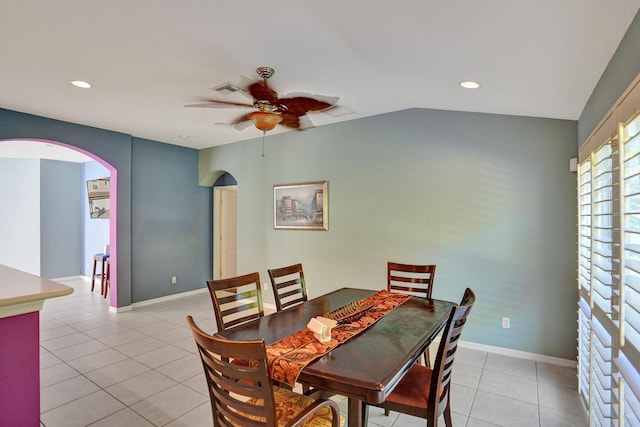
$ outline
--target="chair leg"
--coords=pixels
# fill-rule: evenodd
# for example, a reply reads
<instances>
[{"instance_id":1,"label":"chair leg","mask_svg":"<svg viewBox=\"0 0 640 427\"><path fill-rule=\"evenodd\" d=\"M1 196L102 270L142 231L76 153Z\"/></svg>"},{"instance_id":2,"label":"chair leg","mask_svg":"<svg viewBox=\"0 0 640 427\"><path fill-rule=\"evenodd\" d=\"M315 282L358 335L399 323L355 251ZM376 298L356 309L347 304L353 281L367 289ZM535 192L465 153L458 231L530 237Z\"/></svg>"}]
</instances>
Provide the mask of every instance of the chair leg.
<instances>
[{"instance_id":1,"label":"chair leg","mask_svg":"<svg viewBox=\"0 0 640 427\"><path fill-rule=\"evenodd\" d=\"M91 289L92 293L94 290L95 282L96 270L97 262L95 258L94 257L92 273Z\"/></svg>"},{"instance_id":2,"label":"chair leg","mask_svg":"<svg viewBox=\"0 0 640 427\"><path fill-rule=\"evenodd\" d=\"M106 272L105 279L102 285L102 294L106 300L107 297L108 289L110 285L110 263L107 259L106 264Z\"/></svg>"},{"instance_id":3,"label":"chair leg","mask_svg":"<svg viewBox=\"0 0 640 427\"><path fill-rule=\"evenodd\" d=\"M449 394L447 397L447 403L444 409L443 414L444 419L446 427L452 427L452 422L451 418L450 405Z\"/></svg>"},{"instance_id":4,"label":"chair leg","mask_svg":"<svg viewBox=\"0 0 640 427\"><path fill-rule=\"evenodd\" d=\"M364 401L362 404L362 425L366 427L368 424L369 405L367 405Z\"/></svg>"},{"instance_id":5,"label":"chair leg","mask_svg":"<svg viewBox=\"0 0 640 427\"><path fill-rule=\"evenodd\" d=\"M105 266L106 264L106 260L103 256L101 263L101 287L104 287L105 280L106 274ZM101 293L102 295L102 290Z\"/></svg>"}]
</instances>

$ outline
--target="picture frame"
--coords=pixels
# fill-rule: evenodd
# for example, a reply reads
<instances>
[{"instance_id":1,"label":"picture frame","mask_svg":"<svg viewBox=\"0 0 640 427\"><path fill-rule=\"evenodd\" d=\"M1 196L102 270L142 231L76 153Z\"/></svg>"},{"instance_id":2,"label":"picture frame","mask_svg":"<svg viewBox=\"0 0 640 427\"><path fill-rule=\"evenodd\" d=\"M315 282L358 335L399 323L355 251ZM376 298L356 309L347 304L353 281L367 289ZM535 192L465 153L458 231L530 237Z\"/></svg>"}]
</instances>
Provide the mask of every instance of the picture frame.
<instances>
[{"instance_id":1,"label":"picture frame","mask_svg":"<svg viewBox=\"0 0 640 427\"><path fill-rule=\"evenodd\" d=\"M274 229L305 230L328 231L328 181L318 181L297 184L277 185L273 185Z\"/></svg>"},{"instance_id":2,"label":"picture frame","mask_svg":"<svg viewBox=\"0 0 640 427\"><path fill-rule=\"evenodd\" d=\"M89 203L89 211L91 219L96 219L109 218L110 210L110 178L100 178L87 181L87 191Z\"/></svg>"}]
</instances>

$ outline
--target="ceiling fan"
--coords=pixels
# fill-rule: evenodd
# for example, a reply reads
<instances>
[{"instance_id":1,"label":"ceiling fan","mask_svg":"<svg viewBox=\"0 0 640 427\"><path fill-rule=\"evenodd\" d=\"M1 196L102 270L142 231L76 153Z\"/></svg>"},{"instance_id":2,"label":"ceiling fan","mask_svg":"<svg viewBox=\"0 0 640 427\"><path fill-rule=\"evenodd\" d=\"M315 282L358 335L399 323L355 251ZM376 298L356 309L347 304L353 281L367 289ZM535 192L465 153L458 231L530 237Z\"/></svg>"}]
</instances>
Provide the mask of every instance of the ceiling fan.
<instances>
[{"instance_id":1,"label":"ceiling fan","mask_svg":"<svg viewBox=\"0 0 640 427\"><path fill-rule=\"evenodd\" d=\"M279 98L277 92L268 86L267 81L276 72L272 67L257 67L256 71L262 80L251 83L246 90L253 98L253 104L210 99L205 103L184 105L187 107L226 108L250 108L256 110L241 116L234 120L232 124L239 129L244 129L253 122L256 128L264 132L271 130L278 124L297 130L307 129L313 126L306 113L323 111L334 107L339 98L335 97L309 96L295 96Z\"/></svg>"}]
</instances>

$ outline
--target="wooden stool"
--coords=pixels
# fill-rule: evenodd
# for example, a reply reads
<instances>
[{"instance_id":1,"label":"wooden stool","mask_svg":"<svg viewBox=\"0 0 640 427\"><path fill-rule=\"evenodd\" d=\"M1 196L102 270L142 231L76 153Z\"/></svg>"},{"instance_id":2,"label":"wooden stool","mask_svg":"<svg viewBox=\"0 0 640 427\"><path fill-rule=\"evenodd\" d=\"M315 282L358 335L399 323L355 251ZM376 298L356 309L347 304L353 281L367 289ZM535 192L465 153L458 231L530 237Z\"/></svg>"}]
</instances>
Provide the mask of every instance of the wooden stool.
<instances>
[{"instance_id":1,"label":"wooden stool","mask_svg":"<svg viewBox=\"0 0 640 427\"><path fill-rule=\"evenodd\" d=\"M95 290L94 289L95 283L95 278L99 276L101 279L101 286L104 286L106 273L106 263L110 255L101 253L99 253L94 255L93 267L92 274L91 291ZM100 274L96 274L96 271L98 262L100 262L101 268Z\"/></svg>"},{"instance_id":2,"label":"wooden stool","mask_svg":"<svg viewBox=\"0 0 640 427\"><path fill-rule=\"evenodd\" d=\"M110 284L110 262L108 257L106 260L106 270L105 279L102 283L102 294L106 300L107 296L107 295Z\"/></svg>"}]
</instances>

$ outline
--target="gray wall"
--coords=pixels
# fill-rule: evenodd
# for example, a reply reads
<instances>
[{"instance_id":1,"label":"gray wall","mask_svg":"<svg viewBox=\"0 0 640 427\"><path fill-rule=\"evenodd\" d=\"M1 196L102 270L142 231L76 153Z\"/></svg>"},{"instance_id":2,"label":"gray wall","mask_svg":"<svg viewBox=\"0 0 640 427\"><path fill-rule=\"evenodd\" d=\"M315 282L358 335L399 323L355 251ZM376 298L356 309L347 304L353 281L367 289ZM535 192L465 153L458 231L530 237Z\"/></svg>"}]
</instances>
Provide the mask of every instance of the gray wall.
<instances>
[{"instance_id":1,"label":"gray wall","mask_svg":"<svg viewBox=\"0 0 640 427\"><path fill-rule=\"evenodd\" d=\"M226 170L238 181L238 274L259 271L264 282L268 269L302 261L311 297L345 286L379 289L386 287L386 261L438 264L433 297L459 301L466 286L473 287L479 298L465 333L464 340L570 359L576 357L576 175L568 171L568 160L576 156L577 124L572 121L418 109L412 109L309 130L266 137L266 158L260 158L261 144L259 139L201 150L200 173L203 185ZM273 230L273 185L318 181L329 180L329 232ZM501 317L511 317L511 329L501 329Z\"/></svg>"},{"instance_id":2,"label":"gray wall","mask_svg":"<svg viewBox=\"0 0 640 427\"><path fill-rule=\"evenodd\" d=\"M41 269L40 276L47 278L58 278L78 275L82 268L82 210L81 188L82 182L82 164L47 160L41 160L41 170L40 179L41 198L40 221Z\"/></svg>"},{"instance_id":3,"label":"gray wall","mask_svg":"<svg viewBox=\"0 0 640 427\"><path fill-rule=\"evenodd\" d=\"M74 276L80 274L81 262L81 193L80 188L82 169L80 164L47 160L2 158L0 162L0 199L1 203L0 216L0 263L47 278Z\"/></svg>"},{"instance_id":4,"label":"gray wall","mask_svg":"<svg viewBox=\"0 0 640 427\"><path fill-rule=\"evenodd\" d=\"M0 263L36 275L40 275L40 161L36 159L10 159L0 158Z\"/></svg>"}]
</instances>

